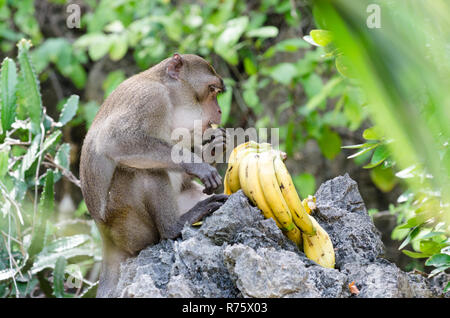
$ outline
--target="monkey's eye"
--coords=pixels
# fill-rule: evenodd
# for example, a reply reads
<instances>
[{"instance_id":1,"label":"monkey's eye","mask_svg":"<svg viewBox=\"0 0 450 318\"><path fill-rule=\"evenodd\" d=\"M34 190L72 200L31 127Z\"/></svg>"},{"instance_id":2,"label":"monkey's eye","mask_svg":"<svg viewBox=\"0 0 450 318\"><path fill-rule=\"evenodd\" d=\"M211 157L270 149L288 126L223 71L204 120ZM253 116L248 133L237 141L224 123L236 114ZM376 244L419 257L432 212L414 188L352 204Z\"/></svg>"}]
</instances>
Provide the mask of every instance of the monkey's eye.
<instances>
[{"instance_id":1,"label":"monkey's eye","mask_svg":"<svg viewBox=\"0 0 450 318\"><path fill-rule=\"evenodd\" d=\"M209 86L209 91L212 93L219 94L223 92L223 89L222 88L212 84L210 85Z\"/></svg>"}]
</instances>

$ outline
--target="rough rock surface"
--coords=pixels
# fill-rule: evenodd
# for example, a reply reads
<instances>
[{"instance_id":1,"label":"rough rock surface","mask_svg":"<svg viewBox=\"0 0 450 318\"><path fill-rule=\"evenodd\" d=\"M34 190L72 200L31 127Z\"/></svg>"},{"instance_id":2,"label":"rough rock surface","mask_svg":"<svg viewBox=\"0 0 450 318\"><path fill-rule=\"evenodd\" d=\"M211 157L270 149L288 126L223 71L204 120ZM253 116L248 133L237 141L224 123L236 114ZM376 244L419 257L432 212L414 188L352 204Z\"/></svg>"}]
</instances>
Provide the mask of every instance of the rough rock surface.
<instances>
[{"instance_id":1,"label":"rough rock surface","mask_svg":"<svg viewBox=\"0 0 450 318\"><path fill-rule=\"evenodd\" d=\"M202 227L196 228L186 225L180 239L163 241L142 251L138 256L123 263L121 267L121 276L116 292L110 296L123 297L347 297L449 297L450 293L441 295L449 275L443 274L430 280L418 274L403 272L394 264L382 258L383 246L379 233L368 214L355 182L346 174L323 183L316 194L318 210L313 215L329 234L336 251L336 269L324 268L311 261L290 241L281 232L272 219L264 219L258 209L252 206L241 191L233 194L221 208L203 221ZM357 296L351 294L348 286L353 281L360 292Z\"/></svg>"}]
</instances>

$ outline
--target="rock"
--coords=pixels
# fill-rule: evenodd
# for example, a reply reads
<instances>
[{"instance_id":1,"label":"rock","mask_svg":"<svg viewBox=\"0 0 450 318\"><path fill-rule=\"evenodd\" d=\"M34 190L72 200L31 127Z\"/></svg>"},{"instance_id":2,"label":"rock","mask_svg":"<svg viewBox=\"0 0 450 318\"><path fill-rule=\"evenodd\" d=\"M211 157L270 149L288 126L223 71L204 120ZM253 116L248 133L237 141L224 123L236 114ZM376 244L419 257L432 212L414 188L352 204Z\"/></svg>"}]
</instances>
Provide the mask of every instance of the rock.
<instances>
[{"instance_id":1,"label":"rock","mask_svg":"<svg viewBox=\"0 0 450 318\"><path fill-rule=\"evenodd\" d=\"M259 210L251 205L241 190L233 194L220 209L204 220L200 228L185 225L180 239L166 240L145 249L135 259L129 259L121 265L121 275L114 297L223 297L227 298L242 297L284 297L288 298L311 297L439 297L449 277L445 273L429 279L417 274L403 272L394 264L382 258L383 246L379 233L368 215L356 183L346 174L323 183L316 194L318 210L313 215L328 233L336 249L336 269L324 268L309 259L291 241L287 239L272 219L264 219ZM351 294L348 286L352 281L360 291L357 296Z\"/></svg>"},{"instance_id":2,"label":"rock","mask_svg":"<svg viewBox=\"0 0 450 318\"><path fill-rule=\"evenodd\" d=\"M379 231L377 230L367 212L362 198L359 193L356 182L347 175L341 177L337 177L322 184L316 194L318 212L314 215L319 223L329 234L336 251L336 267L339 268L348 263L369 263L374 261L383 251L383 245Z\"/></svg>"}]
</instances>

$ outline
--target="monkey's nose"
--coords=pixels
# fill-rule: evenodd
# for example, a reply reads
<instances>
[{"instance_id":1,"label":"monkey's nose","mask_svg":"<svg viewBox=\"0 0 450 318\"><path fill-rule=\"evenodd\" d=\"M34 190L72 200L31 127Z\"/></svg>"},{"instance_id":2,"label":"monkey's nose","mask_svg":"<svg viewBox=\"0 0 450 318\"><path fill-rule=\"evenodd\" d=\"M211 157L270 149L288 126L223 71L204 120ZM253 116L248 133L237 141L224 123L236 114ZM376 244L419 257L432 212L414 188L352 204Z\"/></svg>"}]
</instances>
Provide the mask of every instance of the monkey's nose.
<instances>
[{"instance_id":1,"label":"monkey's nose","mask_svg":"<svg viewBox=\"0 0 450 318\"><path fill-rule=\"evenodd\" d=\"M221 114L222 114L222 113L221 109L218 109L218 113Z\"/></svg>"}]
</instances>

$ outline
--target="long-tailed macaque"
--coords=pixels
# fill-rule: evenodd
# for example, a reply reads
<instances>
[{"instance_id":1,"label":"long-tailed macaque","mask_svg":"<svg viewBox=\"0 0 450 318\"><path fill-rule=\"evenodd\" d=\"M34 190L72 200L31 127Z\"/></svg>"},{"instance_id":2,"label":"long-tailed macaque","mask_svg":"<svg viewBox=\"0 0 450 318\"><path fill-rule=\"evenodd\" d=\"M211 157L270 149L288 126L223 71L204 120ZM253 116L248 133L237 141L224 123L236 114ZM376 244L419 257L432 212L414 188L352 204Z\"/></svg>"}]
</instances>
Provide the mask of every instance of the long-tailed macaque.
<instances>
[{"instance_id":1,"label":"long-tailed macaque","mask_svg":"<svg viewBox=\"0 0 450 318\"><path fill-rule=\"evenodd\" d=\"M170 157L174 142L171 138L171 132L176 128L186 128L193 133L195 121L201 121L203 131L220 123L221 113L216 96L225 89L223 81L208 62L199 56L175 54L151 68L128 79L118 86L103 103L86 136L81 153L80 174L82 192L89 211L100 231L103 242L103 259L97 297L108 297L117 285L121 262L135 255L145 247L156 243L160 240L179 236L185 223L193 223L219 208L226 200L228 196L212 192L221 185L221 177L213 166L202 161L196 163L186 160L178 164ZM199 177L205 188L194 182L193 177ZM194 153L188 152L190 158L200 159Z\"/></svg>"}]
</instances>

